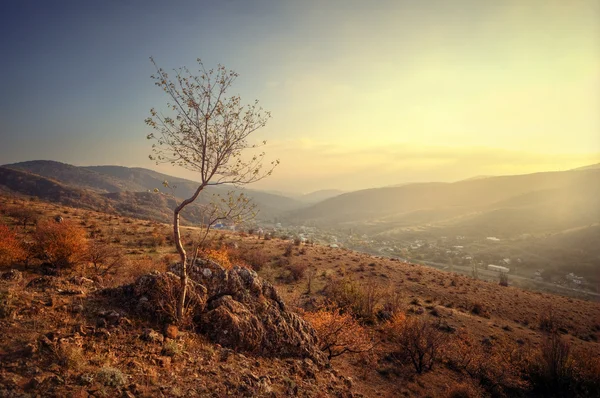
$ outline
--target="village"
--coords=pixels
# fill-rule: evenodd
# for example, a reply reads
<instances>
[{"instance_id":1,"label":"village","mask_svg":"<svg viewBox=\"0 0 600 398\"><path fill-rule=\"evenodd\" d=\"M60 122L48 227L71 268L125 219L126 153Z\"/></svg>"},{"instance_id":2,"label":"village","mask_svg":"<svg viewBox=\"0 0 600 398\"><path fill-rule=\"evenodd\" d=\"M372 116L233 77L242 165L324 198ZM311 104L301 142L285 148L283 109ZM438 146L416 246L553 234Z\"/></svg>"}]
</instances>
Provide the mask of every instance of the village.
<instances>
[{"instance_id":1,"label":"village","mask_svg":"<svg viewBox=\"0 0 600 398\"><path fill-rule=\"evenodd\" d=\"M305 244L317 244L335 248L351 250L388 258L395 258L408 263L421 264L450 272L454 272L484 280L497 281L501 278L500 274L505 274L511 284L536 290L550 291L564 293L572 292L598 296L598 286L573 272L560 273L544 268L515 256L504 256L495 254L489 247L503 242L503 239L493 236L476 238L459 235L451 237L445 236L415 239L395 240L369 236L351 228L323 229L312 226L294 225L276 222L259 224L249 229L252 233L261 236L266 235ZM223 229L232 229L232 226L222 226ZM525 239L529 236L522 236L516 239Z\"/></svg>"}]
</instances>

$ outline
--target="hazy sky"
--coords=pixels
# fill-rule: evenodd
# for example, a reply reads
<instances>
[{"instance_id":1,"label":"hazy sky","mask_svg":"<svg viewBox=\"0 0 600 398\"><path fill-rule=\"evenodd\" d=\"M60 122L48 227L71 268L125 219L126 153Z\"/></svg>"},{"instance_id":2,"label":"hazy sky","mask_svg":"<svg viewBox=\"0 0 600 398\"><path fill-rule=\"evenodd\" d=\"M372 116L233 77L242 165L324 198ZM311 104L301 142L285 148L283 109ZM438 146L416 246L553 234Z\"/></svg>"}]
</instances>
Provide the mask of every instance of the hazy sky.
<instances>
[{"instance_id":1,"label":"hazy sky","mask_svg":"<svg viewBox=\"0 0 600 398\"><path fill-rule=\"evenodd\" d=\"M156 168L148 158L150 144L144 137L150 132L143 122L151 107L162 108L167 98L151 81L150 54L165 68L192 66L198 56L209 66L221 63L241 74L232 92L240 94L247 103L257 99L274 115L268 127L256 133L256 140L268 139L267 156L281 159L281 166L270 179L257 184L255 188L305 192L327 188L352 189L426 180L450 181L478 175L508 174L565 169L600 162L600 1L570 0L354 1L350 0L196 1L2 1L0 4L0 164L35 159L51 159L79 165L112 164ZM191 178L194 176L165 165L158 170Z\"/></svg>"}]
</instances>

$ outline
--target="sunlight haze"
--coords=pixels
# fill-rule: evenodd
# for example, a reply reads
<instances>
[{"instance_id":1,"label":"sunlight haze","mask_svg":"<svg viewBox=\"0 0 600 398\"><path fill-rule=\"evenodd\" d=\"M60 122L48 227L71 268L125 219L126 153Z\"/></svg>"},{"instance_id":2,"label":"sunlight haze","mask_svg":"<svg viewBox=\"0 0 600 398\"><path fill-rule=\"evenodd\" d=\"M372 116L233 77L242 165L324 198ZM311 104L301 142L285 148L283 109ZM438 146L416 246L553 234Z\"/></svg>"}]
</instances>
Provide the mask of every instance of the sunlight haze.
<instances>
[{"instance_id":1,"label":"sunlight haze","mask_svg":"<svg viewBox=\"0 0 600 398\"><path fill-rule=\"evenodd\" d=\"M149 158L148 130L143 122L151 107L164 107L167 99L151 84L150 54L166 69L193 64L198 56L209 66L221 63L241 74L232 91L248 103L256 99L274 115L267 127L256 132L255 140L268 139L267 158L282 160L273 177L256 184L251 188L299 192L331 188L351 190L419 181L454 181L480 175L497 175L568 169L600 162L600 7L598 1L437 1L340 1L174 2L180 5L136 1L87 4L80 2L23 2L2 5L2 52L6 60L0 67L5 80L0 98L0 164L37 159L51 159L78 165L116 164L149 168L194 180L194 174L166 165L156 166Z\"/></svg>"}]
</instances>

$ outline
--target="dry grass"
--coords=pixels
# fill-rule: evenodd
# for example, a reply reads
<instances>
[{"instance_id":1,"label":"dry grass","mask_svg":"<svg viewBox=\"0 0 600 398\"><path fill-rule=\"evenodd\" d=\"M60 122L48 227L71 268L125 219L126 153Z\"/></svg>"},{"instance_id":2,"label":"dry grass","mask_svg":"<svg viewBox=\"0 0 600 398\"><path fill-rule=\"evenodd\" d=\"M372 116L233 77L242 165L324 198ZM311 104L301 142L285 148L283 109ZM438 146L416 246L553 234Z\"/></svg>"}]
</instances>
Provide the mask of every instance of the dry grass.
<instances>
[{"instance_id":1,"label":"dry grass","mask_svg":"<svg viewBox=\"0 0 600 398\"><path fill-rule=\"evenodd\" d=\"M275 285L287 302L322 303L332 282L349 278L363 290L372 285L374 291L357 294L362 299L348 300L340 308L355 308L358 314L367 314L361 326L375 338L377 345L366 357L341 355L333 358L333 366L340 375L352 378L352 391L367 396L478 396L515 391L530 391L523 373L527 363L543 363L538 355L549 330L557 330L569 346L573 379L587 396L597 390L600 368L597 338L600 332L600 305L595 302L526 291L412 264L314 245L293 246L289 257L284 255L291 242L273 238L267 240L249 236L219 234L223 239L219 244L236 243L227 250L229 263L242 260ZM293 374L289 365L274 359L247 358L232 354L223 363L224 351L194 334L188 334L163 351L163 346L152 347L140 343L139 333L149 325L138 319L131 319L132 326L109 331L110 335L95 334L98 311L112 307L110 302L91 298L92 289L126 284L153 270L163 271L178 259L169 241L170 226L90 211L72 209L41 202L26 203L43 218L51 219L57 214L86 231L86 237L107 245L120 253L122 265L103 275L95 285L74 285L65 281L74 276L92 277L96 273L91 262L81 259L59 279L61 289L81 289L87 293L82 296L57 295L56 289L25 288L27 283L41 275L40 260L11 260L12 267L24 272L24 282L3 286L1 300L6 316L0 320L0 352L3 370L28 375L19 363L44 369L51 364L38 362L38 354L11 360L49 332L72 337L74 329L86 332L81 350L84 360L78 360L77 349L51 361L59 365L67 387L79 386L86 373L97 382L98 371L104 367L118 369L149 395L169 395L174 387L182 388L182 394L199 395L209 385L221 394L241 394L223 382L251 372L273 376L273 391L281 396L294 394L289 382L283 382L282 375L316 396L318 391L326 391L328 381L318 374L313 384ZM400 366L385 359L395 349L385 325L389 322L405 323L404 311L415 312L409 318L438 325L450 347L440 351L431 370L424 366L422 374L417 375L409 360ZM291 264L308 264L311 271L311 289L307 295L305 283L290 284L286 276L290 271L280 264L283 258ZM34 237L30 221L25 229L19 219L5 214L0 220L22 240ZM0 196L0 208L23 206L25 202ZM188 246L193 242L195 230L184 228ZM116 387L106 384L106 394L116 393ZM67 390L51 390L58 396ZM551 307L551 320L545 319ZM74 311L80 304L84 309Z\"/></svg>"}]
</instances>

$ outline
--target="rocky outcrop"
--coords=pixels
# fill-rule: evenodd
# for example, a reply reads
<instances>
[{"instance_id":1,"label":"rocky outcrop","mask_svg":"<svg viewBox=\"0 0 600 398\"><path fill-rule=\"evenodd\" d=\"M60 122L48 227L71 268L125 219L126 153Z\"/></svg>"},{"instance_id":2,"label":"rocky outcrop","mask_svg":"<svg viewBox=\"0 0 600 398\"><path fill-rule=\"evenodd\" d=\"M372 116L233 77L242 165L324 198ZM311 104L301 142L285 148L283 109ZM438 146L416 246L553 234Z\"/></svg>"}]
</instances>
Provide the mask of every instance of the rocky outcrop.
<instances>
[{"instance_id":1,"label":"rocky outcrop","mask_svg":"<svg viewBox=\"0 0 600 398\"><path fill-rule=\"evenodd\" d=\"M261 278L251 269L235 266L231 269L225 269L214 262L198 261L190 270L191 281L189 290L191 294L190 303L193 303L194 322L200 332L206 335L210 340L223 346L265 356L282 357L309 358L319 365L327 364L326 356L318 348L316 333L312 327L298 315L288 310L285 304L271 284ZM148 274L140 277L133 287L133 291L138 300L138 308L144 312L154 312L170 304L171 298L164 294L165 286L178 286L177 266L170 267L174 272Z\"/></svg>"},{"instance_id":2,"label":"rocky outcrop","mask_svg":"<svg viewBox=\"0 0 600 398\"><path fill-rule=\"evenodd\" d=\"M161 321L172 322L175 320L177 300L180 290L180 280L178 276L170 272L162 273L156 271L139 277L133 286L132 292L137 301L137 311L150 317L158 317ZM186 306L192 309L192 317L197 317L204 311L207 299L207 289L203 286L191 280L188 283Z\"/></svg>"}]
</instances>

